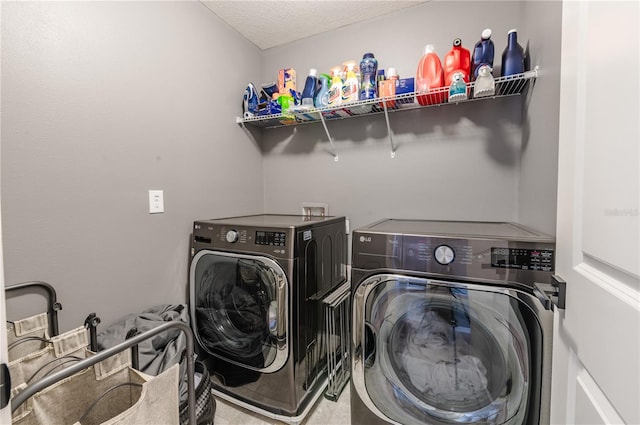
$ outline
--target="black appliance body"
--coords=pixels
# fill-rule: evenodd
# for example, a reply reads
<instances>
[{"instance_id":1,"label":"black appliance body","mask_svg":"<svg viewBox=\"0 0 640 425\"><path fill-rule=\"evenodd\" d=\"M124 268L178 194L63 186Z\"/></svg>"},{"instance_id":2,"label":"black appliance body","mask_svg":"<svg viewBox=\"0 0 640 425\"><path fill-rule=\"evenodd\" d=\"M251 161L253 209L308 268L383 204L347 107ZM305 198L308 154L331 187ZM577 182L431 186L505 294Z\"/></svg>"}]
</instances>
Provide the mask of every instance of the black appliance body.
<instances>
[{"instance_id":1,"label":"black appliance body","mask_svg":"<svg viewBox=\"0 0 640 425\"><path fill-rule=\"evenodd\" d=\"M326 384L326 350L323 329L322 298L347 279L346 264L346 225L344 217L320 217L267 214L195 221L193 229L190 274L190 314L197 345L197 355L210 369L214 394L240 406L284 422L297 423L304 418Z\"/></svg>"},{"instance_id":2,"label":"black appliance body","mask_svg":"<svg viewBox=\"0 0 640 425\"><path fill-rule=\"evenodd\" d=\"M535 294L534 283L549 283L554 270L554 238L513 223L386 219L354 230L352 240L352 341L351 424L530 424L549 423L550 384L553 314Z\"/></svg>"}]
</instances>

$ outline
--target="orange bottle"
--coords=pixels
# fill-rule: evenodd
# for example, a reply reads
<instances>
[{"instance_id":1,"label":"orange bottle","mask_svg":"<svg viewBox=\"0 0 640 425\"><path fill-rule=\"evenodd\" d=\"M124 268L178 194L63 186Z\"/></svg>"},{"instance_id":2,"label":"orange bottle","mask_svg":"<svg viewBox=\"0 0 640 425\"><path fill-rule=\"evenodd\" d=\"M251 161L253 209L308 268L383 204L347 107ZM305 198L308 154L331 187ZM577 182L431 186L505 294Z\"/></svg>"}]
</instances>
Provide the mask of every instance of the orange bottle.
<instances>
[{"instance_id":1,"label":"orange bottle","mask_svg":"<svg viewBox=\"0 0 640 425\"><path fill-rule=\"evenodd\" d=\"M445 98L445 92L441 89L444 85L444 76L441 61L436 53L433 45L430 44L425 47L424 54L419 63L415 80L415 89L418 103L423 106L437 104L444 102ZM437 90L432 94L425 94L423 93L432 90ZM423 94L419 94L421 91Z\"/></svg>"},{"instance_id":2,"label":"orange bottle","mask_svg":"<svg viewBox=\"0 0 640 425\"><path fill-rule=\"evenodd\" d=\"M456 72L461 72L463 75L464 82L470 82L471 59L470 55L470 51L462 46L461 38L456 38L453 42L453 47L445 57L444 64L445 86L448 87L452 84L453 76Z\"/></svg>"}]
</instances>

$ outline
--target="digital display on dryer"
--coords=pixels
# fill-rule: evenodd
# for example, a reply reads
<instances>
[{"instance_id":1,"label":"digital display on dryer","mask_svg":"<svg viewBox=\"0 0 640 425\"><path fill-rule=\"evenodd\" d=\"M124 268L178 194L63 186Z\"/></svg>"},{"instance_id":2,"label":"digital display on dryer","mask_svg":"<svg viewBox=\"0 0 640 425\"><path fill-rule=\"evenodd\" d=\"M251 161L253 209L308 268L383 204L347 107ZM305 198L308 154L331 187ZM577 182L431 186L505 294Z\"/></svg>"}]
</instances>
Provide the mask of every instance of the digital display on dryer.
<instances>
[{"instance_id":1,"label":"digital display on dryer","mask_svg":"<svg viewBox=\"0 0 640 425\"><path fill-rule=\"evenodd\" d=\"M543 271L554 272L554 251L547 249L533 249L501 248L491 247L491 266L495 268L506 268L537 271Z\"/></svg>"},{"instance_id":2,"label":"digital display on dryer","mask_svg":"<svg viewBox=\"0 0 640 425\"><path fill-rule=\"evenodd\" d=\"M260 245L280 246L282 247L286 246L286 232L261 231L256 231L255 240L255 244Z\"/></svg>"}]
</instances>

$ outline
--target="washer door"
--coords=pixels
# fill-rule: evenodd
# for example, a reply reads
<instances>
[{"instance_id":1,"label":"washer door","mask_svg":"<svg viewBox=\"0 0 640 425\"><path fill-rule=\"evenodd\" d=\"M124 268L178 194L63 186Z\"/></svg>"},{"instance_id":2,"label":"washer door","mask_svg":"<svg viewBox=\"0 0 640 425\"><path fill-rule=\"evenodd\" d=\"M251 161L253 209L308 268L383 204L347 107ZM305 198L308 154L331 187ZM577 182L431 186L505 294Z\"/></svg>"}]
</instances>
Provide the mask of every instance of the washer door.
<instances>
[{"instance_id":1,"label":"washer door","mask_svg":"<svg viewBox=\"0 0 640 425\"><path fill-rule=\"evenodd\" d=\"M210 354L240 366L265 373L276 372L286 363L288 350L288 287L285 271L270 258L205 250L197 253L192 260L190 275L190 302L192 325L196 338L202 349Z\"/></svg>"},{"instance_id":2,"label":"washer door","mask_svg":"<svg viewBox=\"0 0 640 425\"><path fill-rule=\"evenodd\" d=\"M462 284L392 275L377 275L367 279L355 289L353 304L353 354L352 379L357 393L369 409L384 420L406 424L492 423L497 424L521 424L526 416L532 390L530 343L529 332L522 316L522 309L531 310L519 297L526 294L504 288Z\"/></svg>"}]
</instances>

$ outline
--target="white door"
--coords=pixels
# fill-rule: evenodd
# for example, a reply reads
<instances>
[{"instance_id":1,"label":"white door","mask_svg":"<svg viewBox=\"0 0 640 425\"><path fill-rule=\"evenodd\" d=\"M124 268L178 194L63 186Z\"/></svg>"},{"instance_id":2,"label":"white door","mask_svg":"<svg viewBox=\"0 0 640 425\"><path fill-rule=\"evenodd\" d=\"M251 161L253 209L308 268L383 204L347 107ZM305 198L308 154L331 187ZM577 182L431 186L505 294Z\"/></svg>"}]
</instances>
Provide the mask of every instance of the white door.
<instances>
[{"instance_id":1,"label":"white door","mask_svg":"<svg viewBox=\"0 0 640 425\"><path fill-rule=\"evenodd\" d=\"M563 24L560 117L557 246L557 272L567 283L567 309L557 314L555 319L552 403L552 422L561 424L640 423L640 306L639 195L640 187L639 164L639 53L639 3L635 1L565 1L563 7Z\"/></svg>"}]
</instances>

